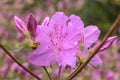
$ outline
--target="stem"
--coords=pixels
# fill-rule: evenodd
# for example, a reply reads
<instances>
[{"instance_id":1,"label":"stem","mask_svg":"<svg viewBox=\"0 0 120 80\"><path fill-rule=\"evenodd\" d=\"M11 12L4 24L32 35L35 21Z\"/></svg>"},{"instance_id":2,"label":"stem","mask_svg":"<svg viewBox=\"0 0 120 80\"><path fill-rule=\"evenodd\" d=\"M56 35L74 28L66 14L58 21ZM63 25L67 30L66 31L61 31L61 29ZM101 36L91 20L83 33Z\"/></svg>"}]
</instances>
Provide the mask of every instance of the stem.
<instances>
[{"instance_id":1,"label":"stem","mask_svg":"<svg viewBox=\"0 0 120 80\"><path fill-rule=\"evenodd\" d=\"M0 44L0 47L6 52L9 57L11 57L11 59L17 63L20 67L26 71L31 75L35 77L36 79L41 80L43 80L29 70L25 67L12 56L11 53Z\"/></svg>"},{"instance_id":2,"label":"stem","mask_svg":"<svg viewBox=\"0 0 120 80\"><path fill-rule=\"evenodd\" d=\"M45 66L43 66L43 68L48 76L49 78L49 80L53 80L52 79L50 75Z\"/></svg>"},{"instance_id":3,"label":"stem","mask_svg":"<svg viewBox=\"0 0 120 80\"><path fill-rule=\"evenodd\" d=\"M58 80L60 80L61 70L62 66L59 67L58 76Z\"/></svg>"},{"instance_id":4,"label":"stem","mask_svg":"<svg viewBox=\"0 0 120 80\"><path fill-rule=\"evenodd\" d=\"M82 63L80 67L76 69L73 73L68 76L65 80L72 80L76 75L82 71L82 70L89 62L97 53L99 50L104 44L108 38L119 25L120 27L120 13L116 20L111 27L108 32L105 36L102 41L98 46L94 52L90 55L88 57L84 63L83 64Z\"/></svg>"}]
</instances>

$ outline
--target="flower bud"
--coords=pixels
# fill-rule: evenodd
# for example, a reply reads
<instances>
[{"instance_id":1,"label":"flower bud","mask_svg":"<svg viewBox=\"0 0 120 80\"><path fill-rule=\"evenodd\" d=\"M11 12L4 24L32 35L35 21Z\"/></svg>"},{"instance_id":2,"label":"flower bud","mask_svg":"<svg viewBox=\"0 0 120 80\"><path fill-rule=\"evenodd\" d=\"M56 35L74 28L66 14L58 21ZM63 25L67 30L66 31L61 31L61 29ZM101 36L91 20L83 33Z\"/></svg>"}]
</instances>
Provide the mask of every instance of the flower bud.
<instances>
[{"instance_id":1,"label":"flower bud","mask_svg":"<svg viewBox=\"0 0 120 80\"><path fill-rule=\"evenodd\" d=\"M117 37L115 36L111 36L113 37L109 37L104 44L100 49L99 52L103 51L110 47L114 41L115 41ZM93 51L94 50L98 47L100 43L99 43L93 47Z\"/></svg>"},{"instance_id":2,"label":"flower bud","mask_svg":"<svg viewBox=\"0 0 120 80\"><path fill-rule=\"evenodd\" d=\"M28 34L28 31L25 24L21 19L16 16L14 16L14 21L16 25L16 27L21 33L25 35L27 32Z\"/></svg>"},{"instance_id":3,"label":"flower bud","mask_svg":"<svg viewBox=\"0 0 120 80\"><path fill-rule=\"evenodd\" d=\"M34 38L36 34L37 22L35 18L34 18L32 14L31 14L28 19L27 28L30 34L31 34Z\"/></svg>"}]
</instances>

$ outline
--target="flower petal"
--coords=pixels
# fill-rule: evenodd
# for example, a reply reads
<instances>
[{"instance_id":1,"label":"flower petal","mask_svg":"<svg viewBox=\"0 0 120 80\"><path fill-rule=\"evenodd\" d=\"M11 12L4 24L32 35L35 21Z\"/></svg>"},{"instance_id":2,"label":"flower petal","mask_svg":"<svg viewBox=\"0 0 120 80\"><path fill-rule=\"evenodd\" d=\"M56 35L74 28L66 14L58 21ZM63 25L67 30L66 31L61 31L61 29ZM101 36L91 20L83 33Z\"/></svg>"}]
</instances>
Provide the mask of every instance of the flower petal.
<instances>
[{"instance_id":1,"label":"flower petal","mask_svg":"<svg viewBox=\"0 0 120 80\"><path fill-rule=\"evenodd\" d=\"M95 66L101 66L102 65L102 61L100 57L97 55L95 55L91 60L89 63Z\"/></svg>"},{"instance_id":2,"label":"flower petal","mask_svg":"<svg viewBox=\"0 0 120 80\"><path fill-rule=\"evenodd\" d=\"M66 49L72 48L76 46L77 45L79 41L81 41L84 35L83 35L82 31L79 30L75 28L77 26L73 26L71 22L68 23L67 31L67 35L63 43L63 48Z\"/></svg>"},{"instance_id":3,"label":"flower petal","mask_svg":"<svg viewBox=\"0 0 120 80\"><path fill-rule=\"evenodd\" d=\"M73 14L69 17L70 21L75 29L79 31L83 30L84 26L84 24L80 17Z\"/></svg>"},{"instance_id":4,"label":"flower petal","mask_svg":"<svg viewBox=\"0 0 120 80\"><path fill-rule=\"evenodd\" d=\"M50 21L50 26L53 27L56 25L60 25L65 27L66 25L66 21L67 23L68 17L62 12L56 12L52 17Z\"/></svg>"},{"instance_id":5,"label":"flower petal","mask_svg":"<svg viewBox=\"0 0 120 80\"><path fill-rule=\"evenodd\" d=\"M35 40L38 42L40 42L40 44L49 44L50 43L50 39L49 35L51 31L52 31L50 27L46 26L41 26L41 25L37 27L37 34Z\"/></svg>"},{"instance_id":6,"label":"flower petal","mask_svg":"<svg viewBox=\"0 0 120 80\"><path fill-rule=\"evenodd\" d=\"M50 19L51 18L47 17L43 20L42 25L44 26L48 26Z\"/></svg>"},{"instance_id":7,"label":"flower petal","mask_svg":"<svg viewBox=\"0 0 120 80\"><path fill-rule=\"evenodd\" d=\"M70 16L67 24L68 25L67 28L67 36L64 41L63 45L64 49L67 49L75 47L78 43L79 42L81 41L84 35L83 35L82 31L84 27L84 25L82 21L79 16L75 16L74 14Z\"/></svg>"},{"instance_id":8,"label":"flower petal","mask_svg":"<svg viewBox=\"0 0 120 80\"><path fill-rule=\"evenodd\" d=\"M63 43L63 48L65 49L69 49L75 47L82 38L83 35L80 33L74 33L70 36L66 37Z\"/></svg>"},{"instance_id":9,"label":"flower petal","mask_svg":"<svg viewBox=\"0 0 120 80\"><path fill-rule=\"evenodd\" d=\"M58 32L59 30L62 31L63 36L66 32L67 23L66 25L66 23L68 19L68 17L62 12L56 12L52 17L48 26L52 27ZM57 28L58 30L58 31L56 30Z\"/></svg>"},{"instance_id":10,"label":"flower petal","mask_svg":"<svg viewBox=\"0 0 120 80\"><path fill-rule=\"evenodd\" d=\"M73 69L76 65L76 57L77 59L76 54L77 53L76 50L65 50L63 51L60 53L59 53L57 58L56 58L59 65L60 66L66 67L68 65L72 67Z\"/></svg>"},{"instance_id":11,"label":"flower petal","mask_svg":"<svg viewBox=\"0 0 120 80\"><path fill-rule=\"evenodd\" d=\"M42 46L43 47L39 46L29 57L29 62L30 62L35 65L40 66L48 66L54 62L55 60L55 54L53 54L53 53L50 49L45 46L44 47Z\"/></svg>"},{"instance_id":12,"label":"flower petal","mask_svg":"<svg viewBox=\"0 0 120 80\"><path fill-rule=\"evenodd\" d=\"M97 41L100 34L100 31L97 26L91 26L93 25L89 26L84 29L85 40L85 44L88 49L93 43Z\"/></svg>"}]
</instances>

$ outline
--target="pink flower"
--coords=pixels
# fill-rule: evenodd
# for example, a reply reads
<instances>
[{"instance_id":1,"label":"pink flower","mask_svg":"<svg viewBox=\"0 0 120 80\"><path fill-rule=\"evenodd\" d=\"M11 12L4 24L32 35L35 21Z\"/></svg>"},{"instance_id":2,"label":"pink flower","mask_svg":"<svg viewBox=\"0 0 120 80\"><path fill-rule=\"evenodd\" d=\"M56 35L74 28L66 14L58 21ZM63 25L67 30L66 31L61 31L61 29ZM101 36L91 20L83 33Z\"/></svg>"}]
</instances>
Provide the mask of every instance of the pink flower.
<instances>
[{"instance_id":1,"label":"pink flower","mask_svg":"<svg viewBox=\"0 0 120 80\"><path fill-rule=\"evenodd\" d=\"M80 47L83 43L84 45L86 52L88 48L97 40L100 33L99 29L95 26L89 26L85 28L83 23L79 16L74 15L74 14L69 17L68 17L62 12L56 12L52 17L50 21L49 18L46 18L42 24L38 27L37 28L37 35L35 39L38 42L40 42L40 45L36 48L38 49L34 50L33 54L30 55L29 60L31 63L36 65L43 66L48 66L55 62L57 62L59 66L64 66L68 65L72 67L75 67L76 63L77 56L78 52L82 52L81 48Z\"/></svg>"}]
</instances>

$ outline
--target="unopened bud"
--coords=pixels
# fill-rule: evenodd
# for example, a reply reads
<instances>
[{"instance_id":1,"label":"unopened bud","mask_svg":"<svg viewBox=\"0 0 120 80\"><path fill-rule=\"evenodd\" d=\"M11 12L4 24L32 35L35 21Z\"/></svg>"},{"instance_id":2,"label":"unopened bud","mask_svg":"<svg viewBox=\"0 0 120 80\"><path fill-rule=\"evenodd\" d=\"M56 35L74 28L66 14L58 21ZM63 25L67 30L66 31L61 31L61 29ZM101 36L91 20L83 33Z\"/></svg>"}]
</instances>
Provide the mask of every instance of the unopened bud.
<instances>
[{"instance_id":1,"label":"unopened bud","mask_svg":"<svg viewBox=\"0 0 120 80\"><path fill-rule=\"evenodd\" d=\"M16 16L14 16L14 21L16 25L16 28L23 34L29 33L28 32L27 28L25 24L21 19Z\"/></svg>"},{"instance_id":2,"label":"unopened bud","mask_svg":"<svg viewBox=\"0 0 120 80\"><path fill-rule=\"evenodd\" d=\"M37 23L36 19L31 15L33 14L31 14L28 19L27 28L31 36L35 37L36 33Z\"/></svg>"}]
</instances>

